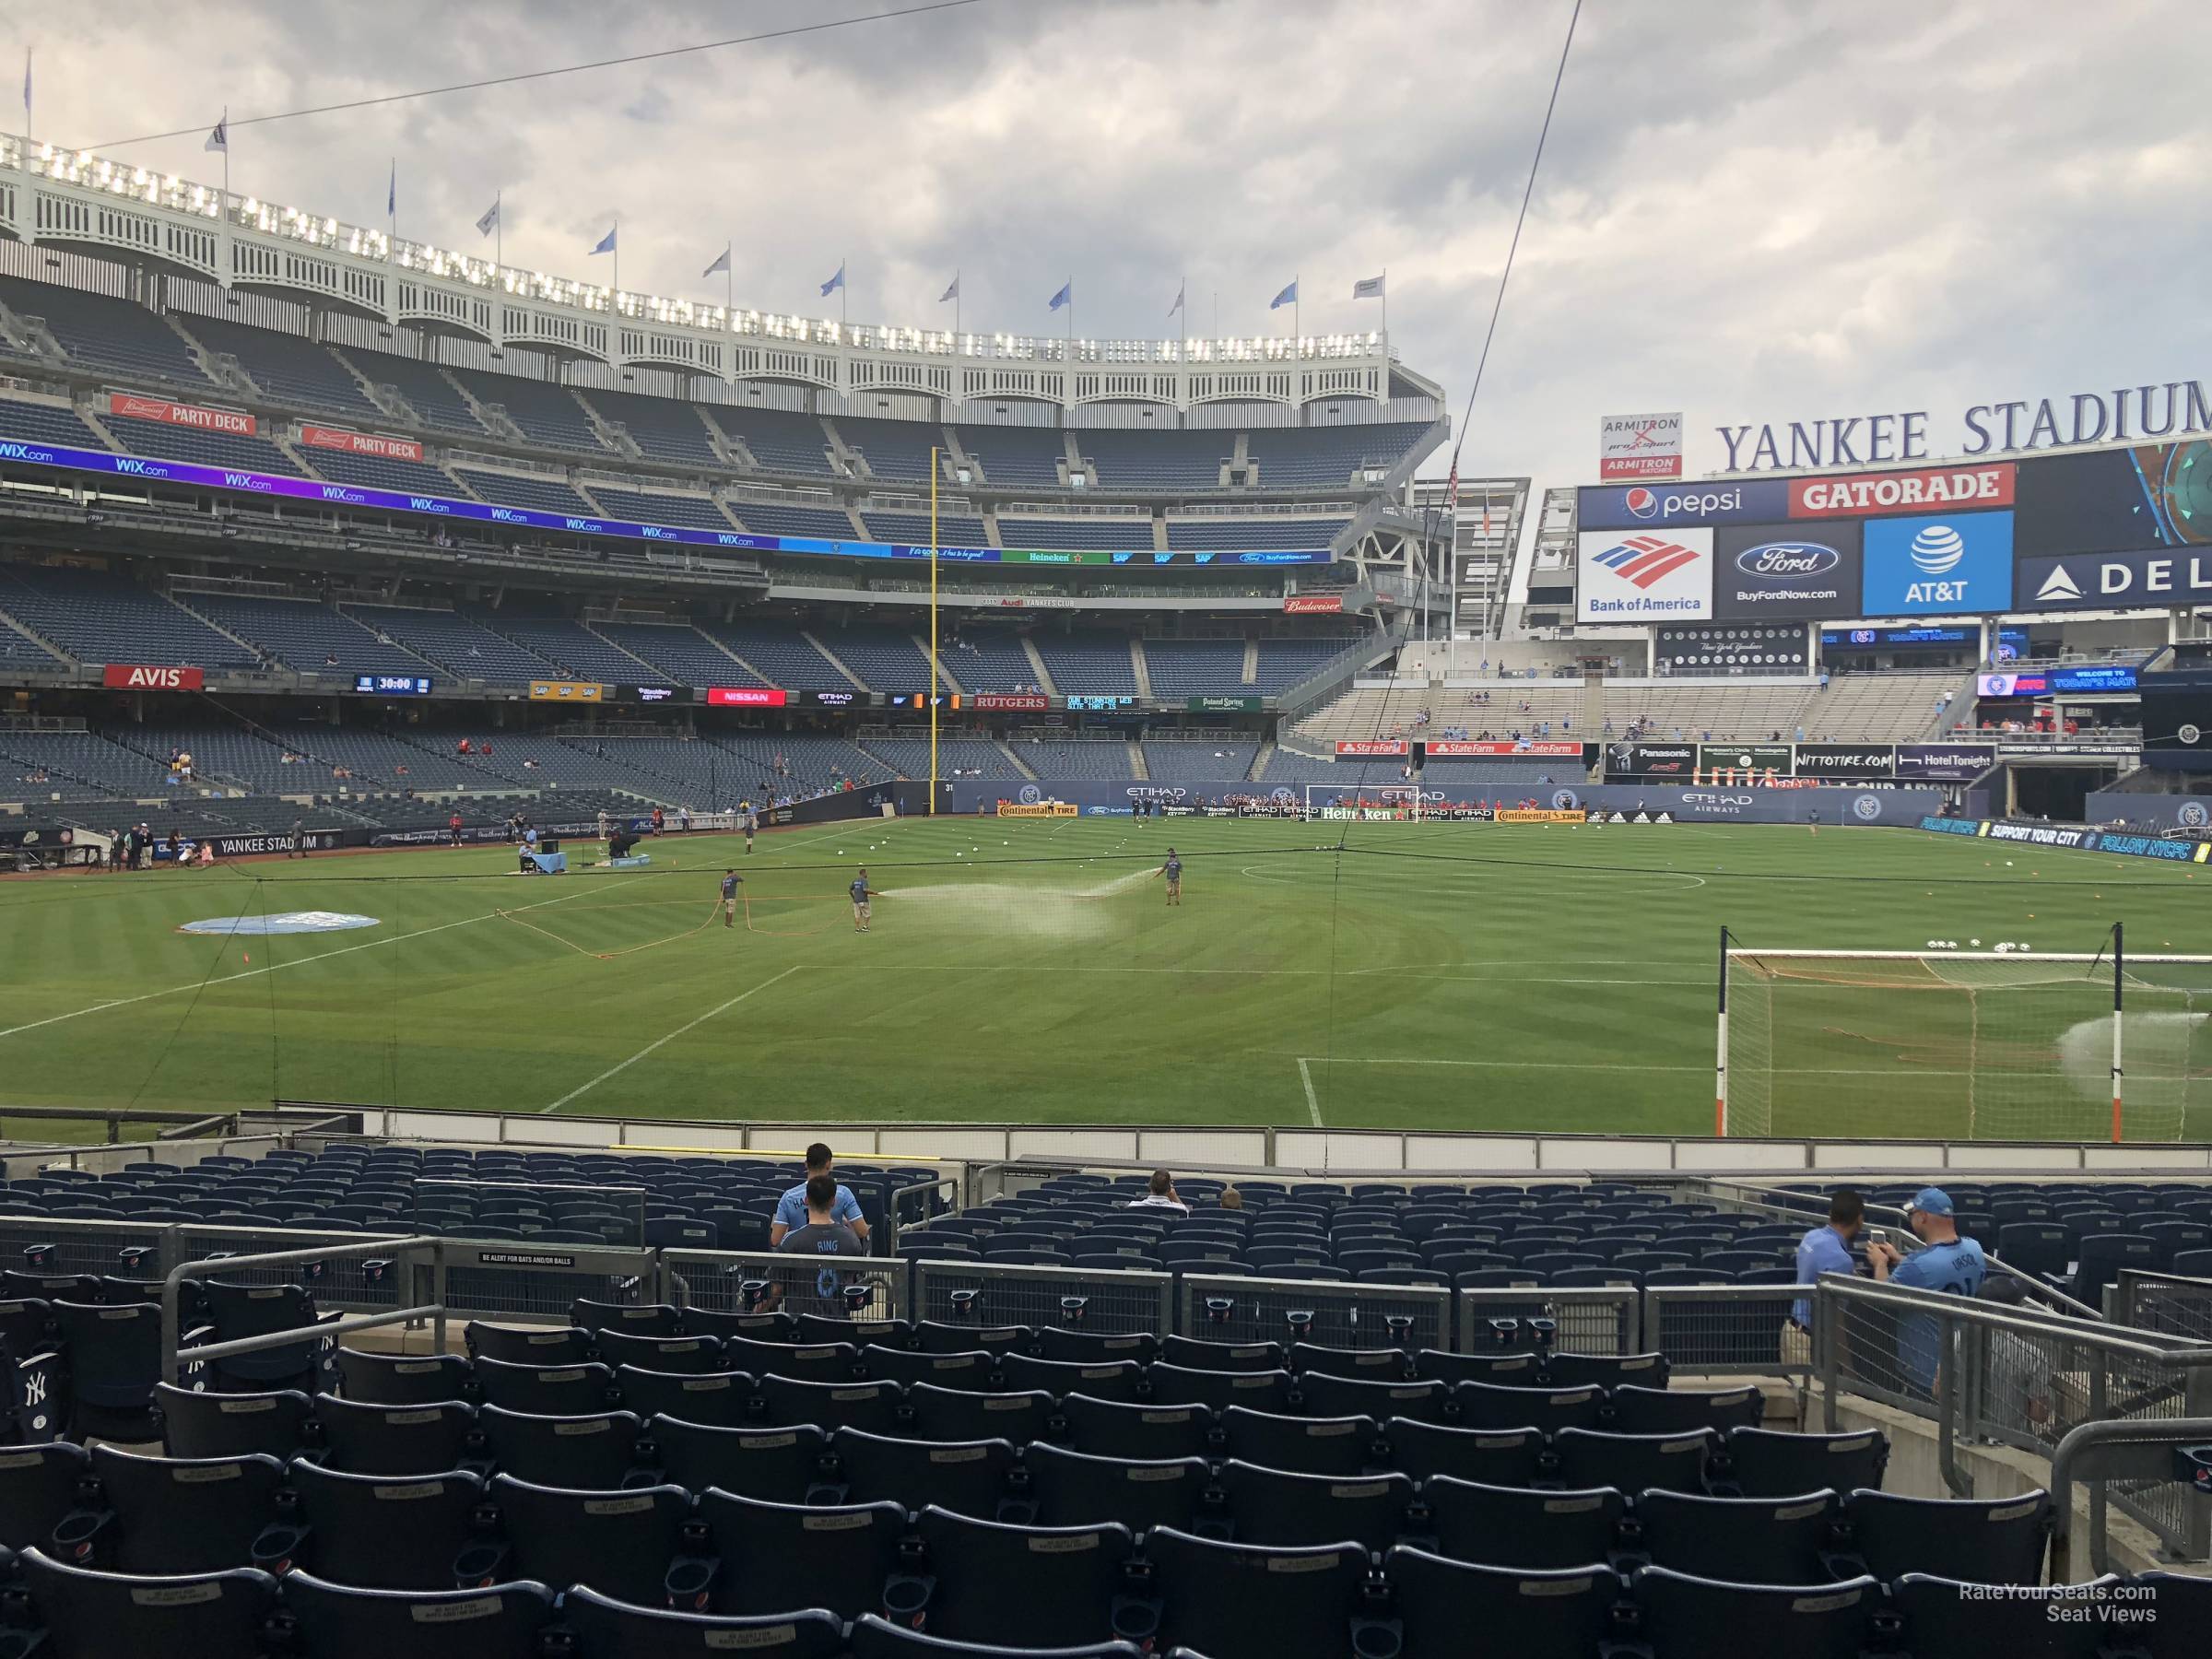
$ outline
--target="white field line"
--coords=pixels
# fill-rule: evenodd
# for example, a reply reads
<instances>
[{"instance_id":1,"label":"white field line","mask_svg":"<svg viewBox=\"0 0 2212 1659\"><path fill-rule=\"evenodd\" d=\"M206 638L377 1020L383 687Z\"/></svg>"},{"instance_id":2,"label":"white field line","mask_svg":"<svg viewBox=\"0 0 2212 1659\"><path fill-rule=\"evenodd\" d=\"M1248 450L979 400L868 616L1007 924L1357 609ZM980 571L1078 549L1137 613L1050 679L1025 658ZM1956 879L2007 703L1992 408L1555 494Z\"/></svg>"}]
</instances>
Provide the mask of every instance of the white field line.
<instances>
[{"instance_id":1,"label":"white field line","mask_svg":"<svg viewBox=\"0 0 2212 1659\"><path fill-rule=\"evenodd\" d=\"M1300 1057L1297 1063L1312 1126L1316 1128L1323 1128L1323 1119L1308 1062L1305 1057Z\"/></svg>"},{"instance_id":2,"label":"white field line","mask_svg":"<svg viewBox=\"0 0 2212 1659\"><path fill-rule=\"evenodd\" d=\"M540 1110L540 1115L553 1112L646 1057L667 1043L799 971L802 964L794 964L776 975L737 994L663 1036Z\"/></svg>"},{"instance_id":3,"label":"white field line","mask_svg":"<svg viewBox=\"0 0 2212 1659\"><path fill-rule=\"evenodd\" d=\"M0 1039L116 1006L129 1006L212 985L223 984L432 935L504 914L518 913L562 902L598 889L582 886L575 891L521 907L511 907L309 956L288 959L260 969L249 969L202 982L194 982L129 997L102 1001L76 1010L0 1030Z\"/></svg>"}]
</instances>

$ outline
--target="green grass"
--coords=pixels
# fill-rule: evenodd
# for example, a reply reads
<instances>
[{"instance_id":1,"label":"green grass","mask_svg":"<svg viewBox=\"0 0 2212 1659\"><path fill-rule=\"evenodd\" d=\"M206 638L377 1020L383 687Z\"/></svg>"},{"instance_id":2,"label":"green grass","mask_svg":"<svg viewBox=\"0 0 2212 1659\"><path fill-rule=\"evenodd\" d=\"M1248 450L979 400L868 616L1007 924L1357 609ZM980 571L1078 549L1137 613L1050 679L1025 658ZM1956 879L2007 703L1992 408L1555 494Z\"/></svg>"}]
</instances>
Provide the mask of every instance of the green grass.
<instances>
[{"instance_id":1,"label":"green grass","mask_svg":"<svg viewBox=\"0 0 2212 1659\"><path fill-rule=\"evenodd\" d=\"M2122 920L2133 951L2212 951L2212 871L1899 831L1700 826L1603 829L959 818L765 836L748 861L734 839L660 842L651 872L517 878L505 848L401 853L0 885L0 1102L224 1109L289 1098L461 1109L764 1119L1227 1124L1336 1126L1696 1134L1711 1130L1715 947L1723 923L1756 947L1922 948L1931 938L2028 940L2040 950L2098 950ZM1806 1064L1839 1075L1776 1091L1778 1133L1964 1135L1955 994L1900 991L1865 1018L1811 1008ZM192 918L313 908L372 914L373 930L257 939L176 933ZM868 937L853 933L843 887L863 857L884 894ZM2079 1114L2079 1135L2102 1126L2100 1077L2039 1095ZM1185 904L1171 910L1147 872L1171 840L1186 859ZM2049 1078L2060 1068L2053 1030L2012 1045L2003 1065ZM723 864L744 873L750 916L726 930L712 912Z\"/></svg>"}]
</instances>

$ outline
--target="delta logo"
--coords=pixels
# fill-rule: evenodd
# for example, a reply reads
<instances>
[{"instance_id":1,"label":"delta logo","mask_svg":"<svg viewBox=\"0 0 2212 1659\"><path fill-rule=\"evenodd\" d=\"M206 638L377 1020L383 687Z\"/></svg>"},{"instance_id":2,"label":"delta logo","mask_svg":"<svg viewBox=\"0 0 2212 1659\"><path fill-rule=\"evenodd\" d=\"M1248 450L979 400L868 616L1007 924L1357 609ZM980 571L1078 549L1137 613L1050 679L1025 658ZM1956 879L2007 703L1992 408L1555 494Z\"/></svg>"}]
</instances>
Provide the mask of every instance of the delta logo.
<instances>
[{"instance_id":1,"label":"delta logo","mask_svg":"<svg viewBox=\"0 0 2212 1659\"><path fill-rule=\"evenodd\" d=\"M1701 556L1697 550L1659 535L1636 535L1628 537L1594 556L1594 562L1604 566L1645 592L1677 571L1694 563Z\"/></svg>"}]
</instances>

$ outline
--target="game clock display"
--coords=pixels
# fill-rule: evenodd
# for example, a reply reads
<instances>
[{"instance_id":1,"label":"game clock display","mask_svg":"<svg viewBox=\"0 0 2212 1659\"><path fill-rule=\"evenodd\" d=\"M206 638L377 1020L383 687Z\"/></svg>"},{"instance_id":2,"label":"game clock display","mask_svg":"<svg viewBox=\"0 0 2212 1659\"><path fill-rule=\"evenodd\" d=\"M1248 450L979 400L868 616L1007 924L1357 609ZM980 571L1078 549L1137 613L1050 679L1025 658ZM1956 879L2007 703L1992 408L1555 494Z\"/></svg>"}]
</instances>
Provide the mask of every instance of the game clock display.
<instances>
[{"instance_id":1,"label":"game clock display","mask_svg":"<svg viewBox=\"0 0 2212 1659\"><path fill-rule=\"evenodd\" d=\"M1066 699L1066 708L1071 712L1099 712L1121 710L1136 707L1138 700L1134 696L1122 695L1107 696L1071 696Z\"/></svg>"},{"instance_id":2,"label":"game clock display","mask_svg":"<svg viewBox=\"0 0 2212 1659\"><path fill-rule=\"evenodd\" d=\"M356 677L355 692L380 695L429 695L432 688L432 680L427 677L418 677L362 674Z\"/></svg>"}]
</instances>

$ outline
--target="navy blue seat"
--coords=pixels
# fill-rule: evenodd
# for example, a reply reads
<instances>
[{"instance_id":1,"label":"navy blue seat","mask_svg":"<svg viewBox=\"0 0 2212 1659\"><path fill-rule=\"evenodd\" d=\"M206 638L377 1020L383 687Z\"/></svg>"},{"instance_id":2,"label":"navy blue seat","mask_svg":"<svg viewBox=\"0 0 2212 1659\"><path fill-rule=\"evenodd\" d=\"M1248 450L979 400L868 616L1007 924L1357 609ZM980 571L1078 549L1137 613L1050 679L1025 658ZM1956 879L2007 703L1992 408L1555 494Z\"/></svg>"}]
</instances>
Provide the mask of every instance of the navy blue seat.
<instances>
[{"instance_id":1,"label":"navy blue seat","mask_svg":"<svg viewBox=\"0 0 2212 1659\"><path fill-rule=\"evenodd\" d=\"M1649 1566L1633 1574L1631 1588L1644 1639L1656 1659L1707 1659L1714 1653L1788 1654L1794 1659L1856 1659L1872 1639L1875 1617L1880 1606L1880 1586L1868 1576L1818 1586L1773 1587L1703 1579Z\"/></svg>"},{"instance_id":2,"label":"navy blue seat","mask_svg":"<svg viewBox=\"0 0 2212 1659\"><path fill-rule=\"evenodd\" d=\"M764 1615L788 1609L795 1597L847 1619L881 1608L886 1583L896 1569L907 1516L899 1505L888 1502L830 1506L764 1502L713 1489L700 1496L697 1514L711 1535L723 1568L707 1593L712 1613Z\"/></svg>"},{"instance_id":3,"label":"navy blue seat","mask_svg":"<svg viewBox=\"0 0 2212 1659\"><path fill-rule=\"evenodd\" d=\"M1354 1622L1361 1618L1369 1563L1365 1551L1344 1546L1292 1549L1213 1542L1162 1526L1147 1538L1146 1550L1162 1608L1159 1646L1178 1647L1216 1659L1278 1659L1288 1653L1349 1653Z\"/></svg>"},{"instance_id":4,"label":"navy blue seat","mask_svg":"<svg viewBox=\"0 0 2212 1659\"><path fill-rule=\"evenodd\" d=\"M744 1652L753 1659L834 1659L845 1650L843 1621L825 1610L784 1611L764 1616L715 1616L637 1606L579 1586L564 1593L559 1606L578 1659L688 1659L689 1655L725 1651Z\"/></svg>"},{"instance_id":5,"label":"navy blue seat","mask_svg":"<svg viewBox=\"0 0 2212 1659\"><path fill-rule=\"evenodd\" d=\"M121 1654L159 1655L161 1659L228 1659L262 1651L262 1631L275 1604L277 1583L269 1574L249 1568L175 1577L151 1577L86 1570L62 1563L33 1548L18 1558L24 1583L46 1630L46 1644L38 1651L59 1659L109 1659Z\"/></svg>"},{"instance_id":6,"label":"navy blue seat","mask_svg":"<svg viewBox=\"0 0 2212 1659\"><path fill-rule=\"evenodd\" d=\"M291 1466L289 1477L306 1535L297 1547L299 1563L320 1575L350 1585L385 1589L440 1590L453 1585L455 1563L472 1540L474 1514L484 1500L484 1483L477 1475L456 1470L396 1477L346 1474L301 1458Z\"/></svg>"},{"instance_id":7,"label":"navy blue seat","mask_svg":"<svg viewBox=\"0 0 2212 1659\"><path fill-rule=\"evenodd\" d=\"M2052 1529L2051 1502L2044 1491L1994 1500L1934 1500L1862 1489L1849 1493L1843 1508L1854 1554L1876 1577L1890 1582L1910 1571L1985 1584L2032 1584L2041 1582L2044 1554Z\"/></svg>"},{"instance_id":8,"label":"navy blue seat","mask_svg":"<svg viewBox=\"0 0 2212 1659\"><path fill-rule=\"evenodd\" d=\"M1438 1548L1450 1559L1519 1569L1567 1568L1605 1561L1614 1549L1628 1503L1622 1492L1611 1487L1545 1490L1486 1484L1439 1475L1423 1482L1422 1497L1430 1508Z\"/></svg>"},{"instance_id":9,"label":"navy blue seat","mask_svg":"<svg viewBox=\"0 0 2212 1659\"><path fill-rule=\"evenodd\" d=\"M281 1594L284 1618L302 1652L323 1659L387 1659L405 1653L411 1659L532 1659L555 1616L554 1594L539 1582L511 1582L465 1589L391 1589L343 1583L304 1571L286 1576Z\"/></svg>"},{"instance_id":10,"label":"navy blue seat","mask_svg":"<svg viewBox=\"0 0 2212 1659\"><path fill-rule=\"evenodd\" d=\"M1142 1460L1091 1455L1065 1450L1042 1441L1031 1442L1023 1458L1037 1506L1036 1524L1044 1526L1087 1526L1114 1523L1140 1533L1157 1526L1190 1527L1206 1504L1211 1474L1204 1458Z\"/></svg>"},{"instance_id":11,"label":"navy blue seat","mask_svg":"<svg viewBox=\"0 0 2212 1659\"><path fill-rule=\"evenodd\" d=\"M663 1599L667 1573L677 1554L691 1507L689 1495L680 1488L665 1485L617 1490L618 1480L589 1489L555 1488L501 1474L492 1479L486 1496L497 1512L499 1530L512 1553L505 1565L510 1573L544 1583L584 1584L618 1599L651 1605ZM456 1576L467 1576L466 1557Z\"/></svg>"}]
</instances>

